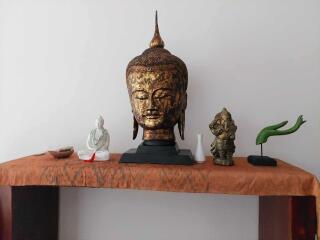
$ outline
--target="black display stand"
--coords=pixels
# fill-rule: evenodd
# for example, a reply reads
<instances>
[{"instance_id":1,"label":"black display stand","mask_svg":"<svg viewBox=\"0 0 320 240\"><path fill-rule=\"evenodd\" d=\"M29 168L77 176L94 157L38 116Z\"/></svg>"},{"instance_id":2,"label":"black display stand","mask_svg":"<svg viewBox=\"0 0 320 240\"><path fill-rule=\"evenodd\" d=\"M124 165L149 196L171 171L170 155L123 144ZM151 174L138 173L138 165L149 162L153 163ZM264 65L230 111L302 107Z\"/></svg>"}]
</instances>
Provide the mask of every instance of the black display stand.
<instances>
[{"instance_id":1,"label":"black display stand","mask_svg":"<svg viewBox=\"0 0 320 240\"><path fill-rule=\"evenodd\" d=\"M124 153L120 159L120 163L142 163L163 164L186 165L191 165L195 163L192 154L190 150L186 149L179 149L177 143L172 141L145 141L139 145L137 149L131 149Z\"/></svg>"},{"instance_id":2,"label":"black display stand","mask_svg":"<svg viewBox=\"0 0 320 240\"><path fill-rule=\"evenodd\" d=\"M277 161L274 159L270 157L266 156L263 155L263 144L260 144L261 150L261 154L259 155L249 155L247 159L250 164L257 166L272 166L276 167L277 165Z\"/></svg>"},{"instance_id":3,"label":"black display stand","mask_svg":"<svg viewBox=\"0 0 320 240\"><path fill-rule=\"evenodd\" d=\"M248 162L253 165L260 166L277 166L277 161L274 159L270 157L266 156L255 155L251 155L249 156L248 157Z\"/></svg>"}]
</instances>

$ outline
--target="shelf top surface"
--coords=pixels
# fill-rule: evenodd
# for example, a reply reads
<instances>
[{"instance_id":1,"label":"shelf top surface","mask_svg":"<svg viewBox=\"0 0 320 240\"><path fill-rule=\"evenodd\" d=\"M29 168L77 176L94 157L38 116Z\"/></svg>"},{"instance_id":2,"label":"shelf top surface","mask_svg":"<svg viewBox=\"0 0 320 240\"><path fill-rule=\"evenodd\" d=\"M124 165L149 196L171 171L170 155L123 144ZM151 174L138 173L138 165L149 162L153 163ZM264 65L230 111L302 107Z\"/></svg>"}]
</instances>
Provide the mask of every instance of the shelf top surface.
<instances>
[{"instance_id":1,"label":"shelf top surface","mask_svg":"<svg viewBox=\"0 0 320 240\"><path fill-rule=\"evenodd\" d=\"M177 192L207 193L249 195L269 196L284 195L302 196L309 195L317 196L319 191L319 184L317 179L314 175L280 160L277 167L264 167L254 166L248 163L246 158L241 157L235 158L235 166L218 166L213 164L212 157L207 157L204 163L189 166L173 165L147 164L127 164L119 163L120 154L112 154L110 160L106 161L87 163L79 160L76 154L66 159L55 159L47 153L41 156L30 156L7 162L0 164L0 185L5 186L45 186L78 187L109 188L132 189Z\"/></svg>"}]
</instances>

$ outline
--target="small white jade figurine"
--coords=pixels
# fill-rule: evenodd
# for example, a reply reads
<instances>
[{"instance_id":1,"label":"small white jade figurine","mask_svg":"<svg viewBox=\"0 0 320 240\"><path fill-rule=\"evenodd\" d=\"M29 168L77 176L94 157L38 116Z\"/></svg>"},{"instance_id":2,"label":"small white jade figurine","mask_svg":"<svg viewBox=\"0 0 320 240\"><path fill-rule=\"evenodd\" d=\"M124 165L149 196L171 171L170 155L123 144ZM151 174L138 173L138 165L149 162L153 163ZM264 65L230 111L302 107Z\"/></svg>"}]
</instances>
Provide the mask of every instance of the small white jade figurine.
<instances>
[{"instance_id":1,"label":"small white jade figurine","mask_svg":"<svg viewBox=\"0 0 320 240\"><path fill-rule=\"evenodd\" d=\"M87 146L91 151L91 153L87 153L86 151L82 151L78 153L81 160L83 158L84 160L94 153L95 153L95 160L108 160L110 156L109 152L109 148L110 138L108 131L104 128L104 119L100 115L96 120L95 125L96 123L96 128L92 130L88 136L87 141Z\"/></svg>"},{"instance_id":2,"label":"small white jade figurine","mask_svg":"<svg viewBox=\"0 0 320 240\"><path fill-rule=\"evenodd\" d=\"M92 130L91 131L87 139L87 146L90 150L99 151L107 150L108 152L110 137L108 132L104 127L104 120L101 115L96 120L96 128Z\"/></svg>"}]
</instances>

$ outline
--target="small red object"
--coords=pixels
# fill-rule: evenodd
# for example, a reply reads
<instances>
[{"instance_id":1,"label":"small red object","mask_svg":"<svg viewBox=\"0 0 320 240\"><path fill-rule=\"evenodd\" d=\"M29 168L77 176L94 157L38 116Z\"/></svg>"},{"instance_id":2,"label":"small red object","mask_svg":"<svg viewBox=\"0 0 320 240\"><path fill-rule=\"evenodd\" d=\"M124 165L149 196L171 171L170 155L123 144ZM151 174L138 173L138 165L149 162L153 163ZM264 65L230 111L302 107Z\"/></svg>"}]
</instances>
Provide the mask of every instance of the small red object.
<instances>
[{"instance_id":1,"label":"small red object","mask_svg":"<svg viewBox=\"0 0 320 240\"><path fill-rule=\"evenodd\" d=\"M84 160L84 162L93 162L95 159L95 153L96 155L95 151L89 160Z\"/></svg>"}]
</instances>

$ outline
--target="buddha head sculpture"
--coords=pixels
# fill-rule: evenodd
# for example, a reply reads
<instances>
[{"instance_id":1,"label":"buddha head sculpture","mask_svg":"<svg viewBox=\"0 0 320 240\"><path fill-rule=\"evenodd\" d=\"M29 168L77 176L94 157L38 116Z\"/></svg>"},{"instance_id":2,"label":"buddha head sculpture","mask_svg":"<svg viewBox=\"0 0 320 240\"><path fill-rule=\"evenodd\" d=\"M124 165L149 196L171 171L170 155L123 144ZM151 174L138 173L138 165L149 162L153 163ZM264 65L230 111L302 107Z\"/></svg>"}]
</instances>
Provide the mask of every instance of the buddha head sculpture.
<instances>
[{"instance_id":1,"label":"buddha head sculpture","mask_svg":"<svg viewBox=\"0 0 320 240\"><path fill-rule=\"evenodd\" d=\"M150 43L150 47L141 54L129 62L126 72L126 80L132 108L134 125L133 128L133 140L137 135L139 126L143 127L143 140L164 140L175 141L174 131L174 127L178 122L178 127L181 138L184 139L185 111L187 104L187 94L188 74L186 66L182 60L171 54L168 50L164 49L164 43L159 32L157 17L156 11L155 22L155 30L154 35Z\"/></svg>"}]
</instances>

